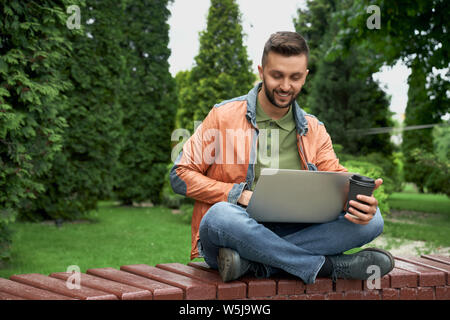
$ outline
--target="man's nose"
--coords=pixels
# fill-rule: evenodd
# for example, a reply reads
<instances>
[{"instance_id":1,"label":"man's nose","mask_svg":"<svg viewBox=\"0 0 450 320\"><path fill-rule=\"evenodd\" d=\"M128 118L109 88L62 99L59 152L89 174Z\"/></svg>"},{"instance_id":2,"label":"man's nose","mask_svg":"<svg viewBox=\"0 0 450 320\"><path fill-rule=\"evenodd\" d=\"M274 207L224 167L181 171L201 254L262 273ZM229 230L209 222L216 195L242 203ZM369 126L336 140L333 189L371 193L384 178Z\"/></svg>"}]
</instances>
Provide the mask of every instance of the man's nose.
<instances>
[{"instance_id":1,"label":"man's nose","mask_svg":"<svg viewBox=\"0 0 450 320\"><path fill-rule=\"evenodd\" d=\"M282 83L281 81L280 89L285 92L289 91L290 89L290 85L291 87L289 80L290 79L283 79Z\"/></svg>"}]
</instances>

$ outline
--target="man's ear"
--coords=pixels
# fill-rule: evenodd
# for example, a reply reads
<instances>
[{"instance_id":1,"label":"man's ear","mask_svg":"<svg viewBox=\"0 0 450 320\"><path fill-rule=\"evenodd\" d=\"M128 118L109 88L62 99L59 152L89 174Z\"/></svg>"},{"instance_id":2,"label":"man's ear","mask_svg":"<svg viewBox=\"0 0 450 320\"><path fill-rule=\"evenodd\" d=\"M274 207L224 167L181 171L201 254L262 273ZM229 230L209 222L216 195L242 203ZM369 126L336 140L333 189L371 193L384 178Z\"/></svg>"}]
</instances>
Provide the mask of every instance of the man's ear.
<instances>
[{"instance_id":1,"label":"man's ear","mask_svg":"<svg viewBox=\"0 0 450 320\"><path fill-rule=\"evenodd\" d=\"M258 69L260 80L263 81L263 69L261 65L258 65Z\"/></svg>"}]
</instances>

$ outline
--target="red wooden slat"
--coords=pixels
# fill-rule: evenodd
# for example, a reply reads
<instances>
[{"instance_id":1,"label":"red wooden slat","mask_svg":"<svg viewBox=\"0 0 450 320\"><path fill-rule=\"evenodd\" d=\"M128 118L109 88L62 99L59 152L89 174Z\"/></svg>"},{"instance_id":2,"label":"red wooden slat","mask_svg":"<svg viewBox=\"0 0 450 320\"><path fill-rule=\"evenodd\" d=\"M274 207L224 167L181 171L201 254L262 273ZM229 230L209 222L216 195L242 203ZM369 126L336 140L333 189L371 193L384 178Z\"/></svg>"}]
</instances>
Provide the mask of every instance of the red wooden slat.
<instances>
[{"instance_id":1,"label":"red wooden slat","mask_svg":"<svg viewBox=\"0 0 450 320\"><path fill-rule=\"evenodd\" d=\"M432 260L422 258L418 257L400 257L402 258L397 258L399 259L410 263L415 264L433 269L444 272L446 276L446 284L450 284L450 265L449 265Z\"/></svg>"},{"instance_id":2,"label":"red wooden slat","mask_svg":"<svg viewBox=\"0 0 450 320\"><path fill-rule=\"evenodd\" d=\"M427 259L439 262L450 265L450 257L446 256L436 255L421 255L421 257Z\"/></svg>"},{"instance_id":3,"label":"red wooden slat","mask_svg":"<svg viewBox=\"0 0 450 320\"><path fill-rule=\"evenodd\" d=\"M20 297L25 299L34 300L73 300L70 297L58 294L27 285L21 283L6 279L0 277L0 291L6 293Z\"/></svg>"},{"instance_id":4,"label":"red wooden slat","mask_svg":"<svg viewBox=\"0 0 450 320\"><path fill-rule=\"evenodd\" d=\"M15 275L10 277L11 280L39 288L45 290L64 295L70 297L85 300L117 300L117 297L111 294L101 291L81 286L78 290L77 288L69 289L65 281L40 274L23 274L21 275Z\"/></svg>"},{"instance_id":5,"label":"red wooden slat","mask_svg":"<svg viewBox=\"0 0 450 320\"><path fill-rule=\"evenodd\" d=\"M122 300L152 300L153 296L150 291L135 287L125 284L118 282L113 281L91 275L80 273L80 286L96 289L113 294ZM58 273L53 273L49 276L60 279L65 280L69 279L72 275L72 273L64 272Z\"/></svg>"},{"instance_id":6,"label":"red wooden slat","mask_svg":"<svg viewBox=\"0 0 450 320\"><path fill-rule=\"evenodd\" d=\"M445 274L444 272L418 265L406 262L396 258L395 264L397 268L409 271L418 274L419 278L419 286L430 286L443 285L446 283Z\"/></svg>"},{"instance_id":7,"label":"red wooden slat","mask_svg":"<svg viewBox=\"0 0 450 320\"><path fill-rule=\"evenodd\" d=\"M180 274L185 276L212 284L217 287L217 299L223 300L240 299L246 297L247 287L244 282L237 281L233 281L225 283L222 280L219 274L210 272L196 268L178 263L170 263L168 264L160 264L156 265L156 267L172 272Z\"/></svg>"},{"instance_id":8,"label":"red wooden slat","mask_svg":"<svg viewBox=\"0 0 450 320\"><path fill-rule=\"evenodd\" d=\"M179 300L183 299L183 291L179 288L160 282L123 271L111 268L98 268L96 269L88 269L87 272L88 274L118 282L126 284L143 289L150 291L153 295L153 300Z\"/></svg>"},{"instance_id":9,"label":"red wooden slat","mask_svg":"<svg viewBox=\"0 0 450 320\"><path fill-rule=\"evenodd\" d=\"M137 265L133 265L123 266L119 269L132 273L175 286L183 289L185 299L194 300L200 299L204 300L211 299L215 299L216 295L216 286L187 277L151 266L143 264L139 264Z\"/></svg>"}]
</instances>

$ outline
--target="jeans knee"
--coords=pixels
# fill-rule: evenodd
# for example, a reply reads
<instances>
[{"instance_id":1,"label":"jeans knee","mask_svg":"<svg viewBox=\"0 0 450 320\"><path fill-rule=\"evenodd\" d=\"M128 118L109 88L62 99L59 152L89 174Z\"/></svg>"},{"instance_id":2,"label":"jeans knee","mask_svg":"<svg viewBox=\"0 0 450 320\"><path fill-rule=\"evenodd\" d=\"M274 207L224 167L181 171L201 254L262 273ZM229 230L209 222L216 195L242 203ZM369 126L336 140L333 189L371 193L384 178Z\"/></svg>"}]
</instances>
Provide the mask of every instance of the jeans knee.
<instances>
[{"instance_id":1,"label":"jeans knee","mask_svg":"<svg viewBox=\"0 0 450 320\"><path fill-rule=\"evenodd\" d=\"M226 202L218 202L211 206L201 220L199 228L200 235L204 231L208 230L212 226L217 228L217 226L223 226L227 224L230 220L230 206L233 204Z\"/></svg>"}]
</instances>

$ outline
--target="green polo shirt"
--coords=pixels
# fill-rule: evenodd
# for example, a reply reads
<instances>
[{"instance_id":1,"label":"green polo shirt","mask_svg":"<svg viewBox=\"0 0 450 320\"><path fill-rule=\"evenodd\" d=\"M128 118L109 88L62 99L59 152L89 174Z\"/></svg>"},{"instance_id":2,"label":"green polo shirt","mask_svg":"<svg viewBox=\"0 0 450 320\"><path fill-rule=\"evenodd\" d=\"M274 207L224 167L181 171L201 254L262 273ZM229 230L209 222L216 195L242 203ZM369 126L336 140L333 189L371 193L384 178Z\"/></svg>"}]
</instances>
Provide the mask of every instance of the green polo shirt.
<instances>
[{"instance_id":1,"label":"green polo shirt","mask_svg":"<svg viewBox=\"0 0 450 320\"><path fill-rule=\"evenodd\" d=\"M287 114L278 120L274 120L267 115L262 108L257 99L256 116L256 123L260 133L258 139L258 145L257 160L255 166L255 179L251 189L254 190L262 168L271 168L290 169L301 170L301 160L298 152L295 122L291 105ZM278 133L278 166L276 162L276 148L273 151L271 146L276 147L277 131ZM274 154L272 158L272 151Z\"/></svg>"}]
</instances>

